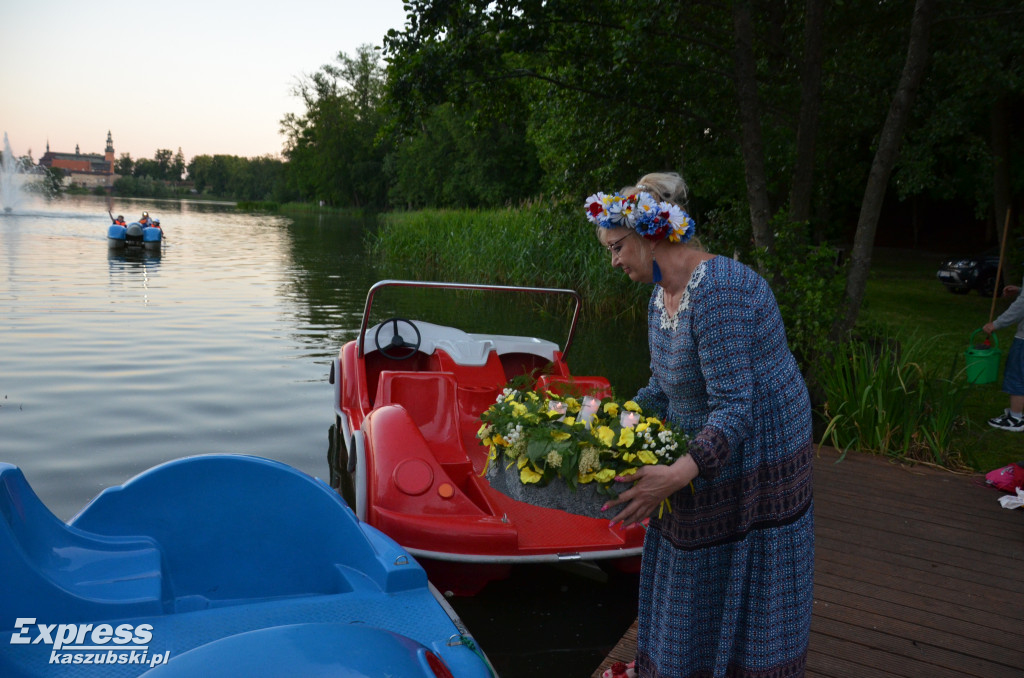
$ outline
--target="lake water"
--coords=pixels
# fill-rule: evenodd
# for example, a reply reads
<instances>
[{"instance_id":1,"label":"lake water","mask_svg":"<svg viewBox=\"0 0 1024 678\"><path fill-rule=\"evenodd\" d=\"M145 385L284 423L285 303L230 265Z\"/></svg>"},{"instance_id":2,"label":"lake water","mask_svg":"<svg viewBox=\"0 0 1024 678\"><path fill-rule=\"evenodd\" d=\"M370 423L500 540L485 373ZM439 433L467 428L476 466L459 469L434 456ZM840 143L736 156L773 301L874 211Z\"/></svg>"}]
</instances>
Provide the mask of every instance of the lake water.
<instances>
[{"instance_id":1,"label":"lake water","mask_svg":"<svg viewBox=\"0 0 1024 678\"><path fill-rule=\"evenodd\" d=\"M319 215L292 217L239 213L229 204L116 200L114 210L133 222L146 210L160 219L167 237L159 256L108 252L106 203L101 197L68 198L48 203L27 201L13 213L0 216L0 460L19 466L40 497L57 516L67 521L99 491L169 459L204 453L244 453L280 460L317 477L327 478L328 431L333 422L332 387L328 382L331 361L343 343L357 335L368 287L379 278L402 276L377 270L364 252L364 235L372 223ZM454 605L503 676L588 676L625 630L635 615L635 577L614 575L604 582L551 568L524 569L471 599L455 599ZM643 330L632 321L590 319L571 356L576 373L606 374L621 393L632 394L646 371ZM467 322L505 320L519 314L516 309L486 307L463 318ZM395 301L394 309L404 312L401 303L430 304L420 298ZM636 360L621 359L636 350Z\"/></svg>"}]
</instances>

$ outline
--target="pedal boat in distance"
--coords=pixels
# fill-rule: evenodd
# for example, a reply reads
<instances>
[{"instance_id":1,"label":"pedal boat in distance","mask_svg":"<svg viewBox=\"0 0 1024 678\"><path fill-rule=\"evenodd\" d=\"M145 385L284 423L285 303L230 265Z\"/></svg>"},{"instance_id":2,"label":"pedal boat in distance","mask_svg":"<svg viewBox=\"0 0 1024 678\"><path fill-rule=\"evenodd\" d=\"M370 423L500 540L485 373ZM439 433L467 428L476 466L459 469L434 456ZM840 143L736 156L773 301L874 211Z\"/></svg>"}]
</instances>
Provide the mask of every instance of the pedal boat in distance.
<instances>
[{"instance_id":1,"label":"pedal boat in distance","mask_svg":"<svg viewBox=\"0 0 1024 678\"><path fill-rule=\"evenodd\" d=\"M162 245L163 235L161 228L149 225L144 225L137 222L132 222L126 225L115 224L109 225L107 234L108 248L112 250L159 251Z\"/></svg>"},{"instance_id":2,"label":"pedal boat in distance","mask_svg":"<svg viewBox=\"0 0 1024 678\"><path fill-rule=\"evenodd\" d=\"M609 395L610 387L606 377L572 375L567 360L580 312L580 297L574 290L453 283L386 280L374 284L368 292L358 338L343 345L331 368L336 418L329 455L330 483L350 502L358 517L384 532L416 557L440 591L456 595L475 595L490 581L508 577L514 565L530 563L584 563L637 572L644 534L643 526L611 527L608 519L586 517L517 501L497 491L482 476L489 452L476 437L482 415L512 378L533 374L535 390L568 395ZM497 295L494 304L510 304L527 295L562 296L563 306L572 308L568 334L562 347L550 340L525 336L472 333L415 319L392 317L370 326L375 296L386 288L440 289L455 305L466 291Z\"/></svg>"}]
</instances>

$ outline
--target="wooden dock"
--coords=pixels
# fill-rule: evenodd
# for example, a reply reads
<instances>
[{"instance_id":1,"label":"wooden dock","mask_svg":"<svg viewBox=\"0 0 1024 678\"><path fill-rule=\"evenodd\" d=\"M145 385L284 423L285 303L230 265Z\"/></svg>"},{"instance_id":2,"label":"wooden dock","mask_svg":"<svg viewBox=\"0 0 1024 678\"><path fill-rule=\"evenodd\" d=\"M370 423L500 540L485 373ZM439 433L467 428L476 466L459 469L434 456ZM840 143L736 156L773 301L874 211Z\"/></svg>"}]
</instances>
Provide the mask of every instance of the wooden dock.
<instances>
[{"instance_id":1,"label":"wooden dock","mask_svg":"<svg viewBox=\"0 0 1024 678\"><path fill-rule=\"evenodd\" d=\"M830 448L820 448L814 468L816 554L814 603L807 669L807 678L965 678L1024 678L1024 511L1003 509L997 501L1001 493L984 485L980 475L959 475L932 468L902 466L876 456L852 452L836 464L840 454ZM614 662L632 660L636 648L636 622L592 675L596 678Z\"/></svg>"}]
</instances>

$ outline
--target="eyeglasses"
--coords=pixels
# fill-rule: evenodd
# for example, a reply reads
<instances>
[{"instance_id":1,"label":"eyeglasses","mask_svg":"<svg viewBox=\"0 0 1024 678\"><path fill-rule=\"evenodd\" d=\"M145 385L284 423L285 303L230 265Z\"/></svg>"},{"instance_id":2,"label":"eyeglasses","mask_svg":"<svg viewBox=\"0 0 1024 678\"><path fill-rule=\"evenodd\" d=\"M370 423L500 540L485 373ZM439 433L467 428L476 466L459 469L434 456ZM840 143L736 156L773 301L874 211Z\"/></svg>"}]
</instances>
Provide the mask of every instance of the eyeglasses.
<instances>
[{"instance_id":1,"label":"eyeglasses","mask_svg":"<svg viewBox=\"0 0 1024 678\"><path fill-rule=\"evenodd\" d=\"M611 253L613 257L619 255L621 251L622 247L619 243L620 243L632 234L628 233L626 235L611 243L606 245L606 249Z\"/></svg>"}]
</instances>

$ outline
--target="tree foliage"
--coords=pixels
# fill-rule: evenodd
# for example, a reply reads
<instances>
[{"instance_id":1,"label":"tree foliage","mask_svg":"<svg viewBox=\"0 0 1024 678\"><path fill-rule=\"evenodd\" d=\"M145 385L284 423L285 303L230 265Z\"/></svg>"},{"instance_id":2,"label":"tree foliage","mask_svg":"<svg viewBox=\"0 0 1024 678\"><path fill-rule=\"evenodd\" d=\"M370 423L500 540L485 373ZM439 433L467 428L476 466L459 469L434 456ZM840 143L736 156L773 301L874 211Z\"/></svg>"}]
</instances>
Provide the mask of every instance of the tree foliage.
<instances>
[{"instance_id":1,"label":"tree foliage","mask_svg":"<svg viewBox=\"0 0 1024 678\"><path fill-rule=\"evenodd\" d=\"M198 194L222 198L232 198L240 200L284 202L295 197L287 193L286 172L287 168L282 160L271 156L263 156L255 158L246 158L228 155L201 155L193 158L187 167L187 173L193 184L193 188Z\"/></svg>"},{"instance_id":2,"label":"tree foliage","mask_svg":"<svg viewBox=\"0 0 1024 678\"><path fill-rule=\"evenodd\" d=\"M1012 203L1022 175L1009 123L1002 123L1003 141L985 134L985 121L1001 110L1008 121L1020 112L1023 9L1011 0L872 1L778 3L770 0L734 0L728 3L619 0L409 0L406 31L390 33L384 44L389 66L389 100L403 129L414 129L447 102L464 111L494 111L525 126L551 192L573 200L594 191L633 182L642 172L663 169L680 171L691 183L690 209L701 223L722 231L710 234L742 254L754 246L771 256L779 228L810 228L813 242L857 243L847 282L845 328L855 317L885 201L911 200L948 186L959 199L987 207L975 194L986 185L995 202ZM886 197L893 182L900 189Z\"/></svg>"},{"instance_id":3,"label":"tree foliage","mask_svg":"<svg viewBox=\"0 0 1024 678\"><path fill-rule=\"evenodd\" d=\"M388 191L384 177L384 160L388 150L388 144L377 136L383 125L382 106L384 71L376 51L372 45L362 45L353 57L340 52L334 63L322 66L320 70L301 79L293 91L304 103L306 111L303 115L287 114L281 123L286 138L285 157L289 160L291 186L300 197L339 206L383 206Z\"/></svg>"}]
</instances>

